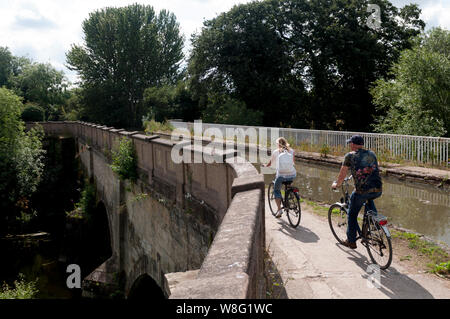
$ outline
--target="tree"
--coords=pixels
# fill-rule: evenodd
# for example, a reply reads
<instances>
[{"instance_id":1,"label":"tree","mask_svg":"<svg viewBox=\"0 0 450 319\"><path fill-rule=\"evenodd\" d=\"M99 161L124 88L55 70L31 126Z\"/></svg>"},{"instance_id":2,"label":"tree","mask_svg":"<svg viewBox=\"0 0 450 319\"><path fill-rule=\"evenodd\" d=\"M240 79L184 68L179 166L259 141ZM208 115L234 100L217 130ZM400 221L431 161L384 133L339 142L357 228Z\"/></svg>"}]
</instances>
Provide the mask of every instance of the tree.
<instances>
[{"instance_id":1,"label":"tree","mask_svg":"<svg viewBox=\"0 0 450 319\"><path fill-rule=\"evenodd\" d=\"M162 122L171 118L177 118L182 119L185 121L192 121L199 118L198 103L193 100L190 92L187 87L186 83L184 81L180 81L175 85L165 85L158 87L147 88L144 92L144 106L147 119L154 119L157 121Z\"/></svg>"},{"instance_id":2,"label":"tree","mask_svg":"<svg viewBox=\"0 0 450 319\"><path fill-rule=\"evenodd\" d=\"M10 76L10 87L14 90L16 94L24 98L24 103L31 102L40 106L45 110L45 120L58 120L61 115L61 107L69 97L67 90L69 83L67 79L62 71L57 71L50 63L24 63L17 75Z\"/></svg>"},{"instance_id":3,"label":"tree","mask_svg":"<svg viewBox=\"0 0 450 319\"><path fill-rule=\"evenodd\" d=\"M0 47L0 85L12 90L19 96L23 97L23 102L27 104L30 103L44 110L44 118L40 120L56 120L61 119L62 111L62 107L66 102L69 97L67 89L70 84L62 71L57 71L50 63L36 63L25 57L18 57L11 54L8 48Z\"/></svg>"},{"instance_id":4,"label":"tree","mask_svg":"<svg viewBox=\"0 0 450 319\"><path fill-rule=\"evenodd\" d=\"M385 80L381 79L377 81L371 91L374 101L378 108L384 115L379 116L374 127L377 132L432 136L450 136L450 32L439 28L434 28L429 31L420 35L414 39L412 48L403 51L399 60L392 68L392 80Z\"/></svg>"},{"instance_id":5,"label":"tree","mask_svg":"<svg viewBox=\"0 0 450 319\"><path fill-rule=\"evenodd\" d=\"M311 87L311 120L316 128L329 129L336 129L336 119L344 123L344 128L348 130L368 131L375 115L375 109L369 93L370 84L378 78L388 76L389 66L398 59L401 50L410 46L409 38L423 30L424 22L418 19L420 12L417 6L411 5L399 10L388 1L334 0L331 5L326 5L326 1L317 0L309 2L311 15L305 17L297 10L293 10L290 19L296 30L303 30L295 33L290 39L294 43L307 43L306 45L294 46L294 51L299 48L297 55L303 56L305 67L299 70L305 75L307 86ZM369 14L367 10L369 3L378 4L380 8L381 18L381 29L370 29L366 23Z\"/></svg>"},{"instance_id":6,"label":"tree","mask_svg":"<svg viewBox=\"0 0 450 319\"><path fill-rule=\"evenodd\" d=\"M133 127L140 126L140 118L143 110L143 92L145 88L176 83L179 75L179 65L183 56L182 52L183 42L175 15L163 9L157 15L152 7L136 4L120 8L107 8L95 11L83 23L83 31L85 35L85 42L83 46L73 45L70 51L66 55L69 69L79 71L83 90L83 102L86 107L87 113L92 121L117 126Z\"/></svg>"},{"instance_id":7,"label":"tree","mask_svg":"<svg viewBox=\"0 0 450 319\"><path fill-rule=\"evenodd\" d=\"M26 122L35 122L44 121L45 119L45 113L43 109L39 106L32 103L27 103L24 107L24 108L21 114L21 119Z\"/></svg>"},{"instance_id":8,"label":"tree","mask_svg":"<svg viewBox=\"0 0 450 319\"><path fill-rule=\"evenodd\" d=\"M29 67L32 63L31 59L24 57L19 57L12 55L7 47L0 47L0 87L4 86L10 89L12 88L11 80L12 78L21 74L25 68Z\"/></svg>"},{"instance_id":9,"label":"tree","mask_svg":"<svg viewBox=\"0 0 450 319\"><path fill-rule=\"evenodd\" d=\"M213 123L231 124L240 125L250 125L257 126L262 125L264 112L247 108L244 102L230 97L231 96L218 94L214 95L212 94L208 96L208 103L203 112L202 118L204 122Z\"/></svg>"},{"instance_id":10,"label":"tree","mask_svg":"<svg viewBox=\"0 0 450 319\"><path fill-rule=\"evenodd\" d=\"M18 211L26 205L27 199L36 189L43 171L43 153L41 140L42 138L42 131L34 129L27 133L25 131L25 124L20 120L21 110L23 107L19 97L9 90L4 88L0 88L0 206L2 214L0 218L8 217L18 213Z\"/></svg>"},{"instance_id":11,"label":"tree","mask_svg":"<svg viewBox=\"0 0 450 319\"><path fill-rule=\"evenodd\" d=\"M250 109L263 112L265 124L281 123L291 118L288 111L289 106L297 105L305 92L302 83L290 75L292 64L289 58L286 45L276 29L276 17L279 13L279 8L274 1L264 1L234 6L229 12L223 13L211 20L204 22L204 26L200 34L194 36L192 40L193 49L190 57L188 70L190 75L191 87L195 98L199 100L200 108L205 108L212 95L228 95L243 102ZM287 103L282 103L287 96L291 96Z\"/></svg>"},{"instance_id":12,"label":"tree","mask_svg":"<svg viewBox=\"0 0 450 319\"><path fill-rule=\"evenodd\" d=\"M7 47L0 47L0 87L1 87L7 84L8 80L12 73L12 65L13 57L11 53Z\"/></svg>"},{"instance_id":13,"label":"tree","mask_svg":"<svg viewBox=\"0 0 450 319\"><path fill-rule=\"evenodd\" d=\"M369 84L380 77L386 77L390 66L398 57L401 50L410 46L408 39L422 30L425 24L419 19L420 9L412 4L399 10L386 0L309 0L267 0L239 5L211 20L205 22L201 33L193 37L193 50L189 60L189 72L194 96L206 106L208 92L229 94L245 103L248 108L264 112L264 125L292 124L301 127L335 129L340 125L344 129L367 130L375 112L369 92ZM370 14L367 10L369 2L380 6L382 23L380 29L372 30L366 22Z\"/></svg>"},{"instance_id":14,"label":"tree","mask_svg":"<svg viewBox=\"0 0 450 319\"><path fill-rule=\"evenodd\" d=\"M69 97L66 102L62 108L63 118L70 121L81 120L87 120L88 118L84 113L85 109L82 103L82 89L77 87L71 89L68 91Z\"/></svg>"}]
</instances>

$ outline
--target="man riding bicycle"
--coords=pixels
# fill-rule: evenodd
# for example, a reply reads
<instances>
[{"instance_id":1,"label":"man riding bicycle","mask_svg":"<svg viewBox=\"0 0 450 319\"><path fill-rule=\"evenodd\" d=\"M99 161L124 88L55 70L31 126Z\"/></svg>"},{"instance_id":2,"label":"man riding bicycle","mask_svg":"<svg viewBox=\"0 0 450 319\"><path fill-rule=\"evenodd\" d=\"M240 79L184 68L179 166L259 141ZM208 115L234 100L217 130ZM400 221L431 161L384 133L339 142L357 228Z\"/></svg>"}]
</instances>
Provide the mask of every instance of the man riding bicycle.
<instances>
[{"instance_id":1,"label":"man riding bicycle","mask_svg":"<svg viewBox=\"0 0 450 319\"><path fill-rule=\"evenodd\" d=\"M356 250L356 237L359 226L357 220L358 213L365 202L367 201L367 209L373 211L376 216L377 211L373 200L381 196L382 192L382 182L379 173L378 163L375 153L369 150L363 148L364 142L363 138L358 135L354 135L346 142L350 144L351 152L346 154L337 179L332 185L333 190L340 187L346 176L350 167L355 185L355 189L351 195L349 204L348 217L347 239L344 243L345 246Z\"/></svg>"}]
</instances>

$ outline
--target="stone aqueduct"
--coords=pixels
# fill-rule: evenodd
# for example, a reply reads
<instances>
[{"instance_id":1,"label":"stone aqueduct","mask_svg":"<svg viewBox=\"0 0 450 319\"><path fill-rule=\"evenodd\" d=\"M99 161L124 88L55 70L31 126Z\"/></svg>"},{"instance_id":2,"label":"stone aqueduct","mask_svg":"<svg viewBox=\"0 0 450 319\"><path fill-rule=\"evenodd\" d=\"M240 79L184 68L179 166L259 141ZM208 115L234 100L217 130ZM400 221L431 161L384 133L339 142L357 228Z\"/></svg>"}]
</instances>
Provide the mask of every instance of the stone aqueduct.
<instances>
[{"instance_id":1,"label":"stone aqueduct","mask_svg":"<svg viewBox=\"0 0 450 319\"><path fill-rule=\"evenodd\" d=\"M112 256L83 280L83 296L106 295L118 287L119 274L126 297L135 282L144 275L149 275L159 286L167 298L265 298L264 263L265 234L264 217L264 179L251 164L238 157L235 151L212 154L210 149L188 142L180 149L184 156L219 156L223 163L174 163L171 159L171 151L176 142L154 135L150 136L118 129L82 122L40 122L47 135L75 138L78 153L85 173L95 181L98 199L104 203L107 212L111 242ZM110 167L112 146L122 137L132 139L137 153L138 179L135 183L120 180ZM28 129L37 123L27 123Z\"/></svg>"}]
</instances>

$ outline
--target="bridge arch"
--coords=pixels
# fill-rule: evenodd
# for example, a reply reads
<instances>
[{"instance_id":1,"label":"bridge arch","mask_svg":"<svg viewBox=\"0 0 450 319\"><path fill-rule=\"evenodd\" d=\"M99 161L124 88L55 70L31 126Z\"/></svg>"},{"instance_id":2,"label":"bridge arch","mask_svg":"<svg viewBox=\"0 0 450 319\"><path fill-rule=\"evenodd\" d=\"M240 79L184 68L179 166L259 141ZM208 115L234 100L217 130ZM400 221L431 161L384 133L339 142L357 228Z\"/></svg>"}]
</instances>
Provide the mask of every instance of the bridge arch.
<instances>
[{"instance_id":1,"label":"bridge arch","mask_svg":"<svg viewBox=\"0 0 450 319\"><path fill-rule=\"evenodd\" d=\"M92 226L95 231L96 247L98 251L99 256L106 257L106 258L100 262L103 262L112 255L111 234L111 226L108 211L105 205L101 199L97 204L95 208L95 212L92 217Z\"/></svg>"},{"instance_id":2,"label":"bridge arch","mask_svg":"<svg viewBox=\"0 0 450 319\"><path fill-rule=\"evenodd\" d=\"M87 251L86 262L86 270L90 273L102 264L112 256L111 234L110 219L107 209L102 200L100 200L94 206L88 217L89 218L87 232L88 241L86 244Z\"/></svg>"},{"instance_id":3,"label":"bridge arch","mask_svg":"<svg viewBox=\"0 0 450 319\"><path fill-rule=\"evenodd\" d=\"M163 291L152 277L146 273L144 273L137 278L134 282L128 294L128 299L136 300L140 300L144 299L146 300L150 300L166 299L167 297Z\"/></svg>"}]
</instances>

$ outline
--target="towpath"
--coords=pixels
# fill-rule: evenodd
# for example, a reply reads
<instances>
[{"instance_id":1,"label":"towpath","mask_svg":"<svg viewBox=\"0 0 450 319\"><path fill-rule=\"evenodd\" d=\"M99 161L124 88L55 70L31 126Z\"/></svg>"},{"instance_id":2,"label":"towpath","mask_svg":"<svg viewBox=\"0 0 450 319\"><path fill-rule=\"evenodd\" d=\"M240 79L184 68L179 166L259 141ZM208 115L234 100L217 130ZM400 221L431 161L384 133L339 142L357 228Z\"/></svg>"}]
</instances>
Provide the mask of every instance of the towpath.
<instances>
[{"instance_id":1,"label":"towpath","mask_svg":"<svg viewBox=\"0 0 450 319\"><path fill-rule=\"evenodd\" d=\"M409 270L403 266L395 255L395 249L393 262L386 272L382 270L379 284L370 281L367 268L371 263L366 250L359 242L356 251L338 244L331 232L326 219L313 213L312 208L302 203L302 217L300 225L295 229L291 227L285 215L279 219L273 218L266 198L265 214L266 228L266 245L273 262L283 282L284 292L279 296L286 298L361 298L366 299L377 298L417 298L421 299L440 298L450 298L450 280L442 279L432 274Z\"/></svg>"}]
</instances>

